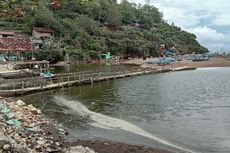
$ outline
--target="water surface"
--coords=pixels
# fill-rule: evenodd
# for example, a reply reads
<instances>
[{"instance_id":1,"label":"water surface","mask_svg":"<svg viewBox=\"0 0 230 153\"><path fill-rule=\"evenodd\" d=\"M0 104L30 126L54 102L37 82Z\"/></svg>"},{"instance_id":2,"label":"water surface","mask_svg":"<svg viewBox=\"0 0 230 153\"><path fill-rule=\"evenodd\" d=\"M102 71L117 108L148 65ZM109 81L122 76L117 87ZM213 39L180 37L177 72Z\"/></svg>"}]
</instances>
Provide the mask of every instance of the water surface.
<instances>
[{"instance_id":1,"label":"water surface","mask_svg":"<svg viewBox=\"0 0 230 153\"><path fill-rule=\"evenodd\" d=\"M192 71L174 72L148 75L96 83L92 85L87 85L56 90L23 97L25 101L41 108L47 117L52 118L70 130L72 136L83 138L99 138L108 139L137 144L143 144L160 148L162 143L172 147L178 147L188 151L211 153L209 152L225 153L229 152L230 146L230 68L208 68Z\"/></svg>"}]
</instances>

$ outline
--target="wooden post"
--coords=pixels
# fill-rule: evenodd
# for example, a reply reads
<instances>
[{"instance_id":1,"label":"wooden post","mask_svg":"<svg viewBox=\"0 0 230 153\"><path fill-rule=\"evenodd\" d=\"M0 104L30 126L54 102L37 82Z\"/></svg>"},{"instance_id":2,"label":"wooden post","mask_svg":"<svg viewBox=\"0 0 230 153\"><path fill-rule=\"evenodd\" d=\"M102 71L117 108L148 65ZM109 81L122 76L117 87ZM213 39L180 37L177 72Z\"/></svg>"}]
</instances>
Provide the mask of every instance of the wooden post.
<instances>
[{"instance_id":1,"label":"wooden post","mask_svg":"<svg viewBox=\"0 0 230 153\"><path fill-rule=\"evenodd\" d=\"M22 81L22 90L24 90L24 81Z\"/></svg>"},{"instance_id":2,"label":"wooden post","mask_svg":"<svg viewBox=\"0 0 230 153\"><path fill-rule=\"evenodd\" d=\"M93 85L93 79L94 78L90 77L91 85Z\"/></svg>"},{"instance_id":3,"label":"wooden post","mask_svg":"<svg viewBox=\"0 0 230 153\"><path fill-rule=\"evenodd\" d=\"M70 76L68 74L68 87L70 84Z\"/></svg>"},{"instance_id":4,"label":"wooden post","mask_svg":"<svg viewBox=\"0 0 230 153\"><path fill-rule=\"evenodd\" d=\"M53 84L52 79L50 76L50 83Z\"/></svg>"},{"instance_id":5,"label":"wooden post","mask_svg":"<svg viewBox=\"0 0 230 153\"><path fill-rule=\"evenodd\" d=\"M76 82L76 73L74 73L74 78Z\"/></svg>"},{"instance_id":6,"label":"wooden post","mask_svg":"<svg viewBox=\"0 0 230 153\"><path fill-rule=\"evenodd\" d=\"M63 82L63 78L61 73L61 82Z\"/></svg>"},{"instance_id":7,"label":"wooden post","mask_svg":"<svg viewBox=\"0 0 230 153\"><path fill-rule=\"evenodd\" d=\"M33 78L33 86L36 87L36 84Z\"/></svg>"},{"instance_id":8,"label":"wooden post","mask_svg":"<svg viewBox=\"0 0 230 153\"><path fill-rule=\"evenodd\" d=\"M41 88L43 88L43 80L42 76L40 82Z\"/></svg>"}]
</instances>

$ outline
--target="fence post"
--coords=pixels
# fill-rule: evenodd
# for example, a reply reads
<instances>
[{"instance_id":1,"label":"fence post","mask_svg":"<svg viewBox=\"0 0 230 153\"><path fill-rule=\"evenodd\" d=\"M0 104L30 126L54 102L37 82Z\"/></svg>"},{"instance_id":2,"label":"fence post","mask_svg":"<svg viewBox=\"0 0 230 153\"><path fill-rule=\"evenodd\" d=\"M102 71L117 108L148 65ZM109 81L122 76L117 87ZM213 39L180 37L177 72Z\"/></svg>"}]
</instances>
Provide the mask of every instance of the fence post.
<instances>
[{"instance_id":1,"label":"fence post","mask_svg":"<svg viewBox=\"0 0 230 153\"><path fill-rule=\"evenodd\" d=\"M50 78L50 83L53 84L51 77Z\"/></svg>"},{"instance_id":2,"label":"fence post","mask_svg":"<svg viewBox=\"0 0 230 153\"><path fill-rule=\"evenodd\" d=\"M22 81L22 90L24 90L24 81Z\"/></svg>"},{"instance_id":3,"label":"fence post","mask_svg":"<svg viewBox=\"0 0 230 153\"><path fill-rule=\"evenodd\" d=\"M93 85L93 79L94 78L90 77L91 85Z\"/></svg>"},{"instance_id":4,"label":"fence post","mask_svg":"<svg viewBox=\"0 0 230 153\"><path fill-rule=\"evenodd\" d=\"M61 82L63 82L63 77L61 73Z\"/></svg>"},{"instance_id":5,"label":"fence post","mask_svg":"<svg viewBox=\"0 0 230 153\"><path fill-rule=\"evenodd\" d=\"M41 88L43 88L43 80L42 76L40 82Z\"/></svg>"}]
</instances>

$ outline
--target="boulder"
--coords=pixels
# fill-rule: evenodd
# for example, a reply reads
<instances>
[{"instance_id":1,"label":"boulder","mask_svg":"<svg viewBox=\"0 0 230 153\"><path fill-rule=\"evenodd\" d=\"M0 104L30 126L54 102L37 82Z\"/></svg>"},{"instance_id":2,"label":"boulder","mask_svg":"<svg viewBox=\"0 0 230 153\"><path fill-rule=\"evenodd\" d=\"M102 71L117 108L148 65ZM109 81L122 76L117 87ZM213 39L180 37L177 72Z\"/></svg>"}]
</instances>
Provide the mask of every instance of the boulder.
<instances>
[{"instance_id":1,"label":"boulder","mask_svg":"<svg viewBox=\"0 0 230 153\"><path fill-rule=\"evenodd\" d=\"M17 100L16 103L18 106L25 106L26 105L25 102L24 102L21 100Z\"/></svg>"},{"instance_id":2,"label":"boulder","mask_svg":"<svg viewBox=\"0 0 230 153\"><path fill-rule=\"evenodd\" d=\"M31 113L35 115L41 115L42 114L40 110L36 109L33 105L28 105L28 108Z\"/></svg>"}]
</instances>

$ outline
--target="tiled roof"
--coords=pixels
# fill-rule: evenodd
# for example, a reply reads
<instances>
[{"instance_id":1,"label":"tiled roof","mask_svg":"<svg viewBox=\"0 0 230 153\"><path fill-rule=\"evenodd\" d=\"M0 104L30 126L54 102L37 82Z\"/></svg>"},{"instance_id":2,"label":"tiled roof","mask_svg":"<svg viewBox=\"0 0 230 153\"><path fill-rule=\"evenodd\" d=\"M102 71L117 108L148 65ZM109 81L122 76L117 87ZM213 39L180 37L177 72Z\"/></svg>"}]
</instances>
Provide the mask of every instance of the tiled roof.
<instances>
[{"instance_id":1,"label":"tiled roof","mask_svg":"<svg viewBox=\"0 0 230 153\"><path fill-rule=\"evenodd\" d=\"M28 51L35 50L35 49L32 44L29 38L21 38L15 37L17 38L0 38L0 52L9 51Z\"/></svg>"},{"instance_id":2,"label":"tiled roof","mask_svg":"<svg viewBox=\"0 0 230 153\"><path fill-rule=\"evenodd\" d=\"M55 31L49 28L37 27L33 27L33 31L34 30L38 32L47 33L53 33Z\"/></svg>"},{"instance_id":3,"label":"tiled roof","mask_svg":"<svg viewBox=\"0 0 230 153\"><path fill-rule=\"evenodd\" d=\"M14 32L4 31L0 31L0 35L16 35L16 33Z\"/></svg>"}]
</instances>

